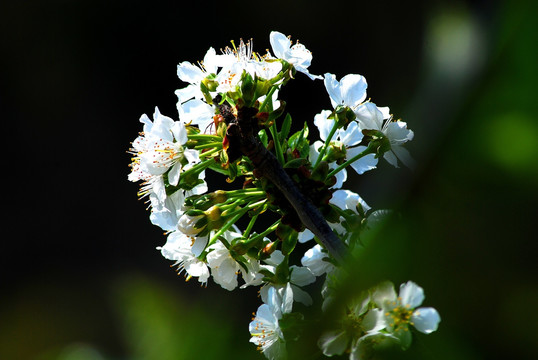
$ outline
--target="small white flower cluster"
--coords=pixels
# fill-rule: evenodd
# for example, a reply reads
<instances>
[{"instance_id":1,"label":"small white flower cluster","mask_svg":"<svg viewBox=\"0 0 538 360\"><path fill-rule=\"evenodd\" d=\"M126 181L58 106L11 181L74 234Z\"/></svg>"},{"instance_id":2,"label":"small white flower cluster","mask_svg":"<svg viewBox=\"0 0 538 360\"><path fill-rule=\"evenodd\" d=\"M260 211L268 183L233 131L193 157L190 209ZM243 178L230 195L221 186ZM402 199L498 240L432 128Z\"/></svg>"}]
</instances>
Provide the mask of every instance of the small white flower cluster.
<instances>
[{"instance_id":1,"label":"small white flower cluster","mask_svg":"<svg viewBox=\"0 0 538 360\"><path fill-rule=\"evenodd\" d=\"M305 248L303 244L314 240L314 234L299 220L297 204L290 204L282 190L260 175L251 154L256 152L246 148L243 131L256 135L255 146L274 155L282 173L286 173L326 219L328 225L350 252L358 245L361 231L370 227L384 215L386 211L373 211L358 194L342 188L347 178L346 168L350 167L360 174L375 168L380 156L396 167L399 162L411 167L412 159L402 145L414 137L404 122L394 121L388 109L365 100L367 84L363 75L348 74L339 81L330 72L322 76L309 74L312 55L301 43L294 44L280 32L271 32L270 39L273 54L259 55L253 52L251 41L224 49L220 55L211 47L198 65L183 61L177 68L177 75L187 86L176 91L179 120L175 121L155 110L152 121L144 114L140 119L144 129L133 142L130 152L133 156L128 180L141 182L139 196L148 199L151 208L150 221L167 232L167 244L157 248L165 258L174 261L177 271L206 285L210 279L229 291L259 285L262 302L250 326L251 339L269 360L285 358L286 333L301 324L302 315L293 311L294 301L309 307L314 301L304 287L327 275L326 283L337 275L340 268L318 237L315 246ZM434 314L430 309L408 312L422 301L413 284L408 283L399 298L381 286L353 309L353 315L363 331L358 339L345 331L322 336L320 345L326 355L339 354L346 350L358 353L366 339L380 336L397 339L406 344L406 337L398 335L412 322L419 331L433 331ZM278 92L298 71L313 79L323 79L334 110L323 110L313 118L321 139L310 144L308 126L290 136L291 115L286 116L279 131L275 121L283 114L285 103L278 100ZM210 192L204 178L209 170L228 176L228 182L243 177L243 185L235 190ZM256 220L265 213L273 213L280 217L274 224L256 231ZM290 263L290 254L296 249L304 252L300 265ZM244 216L251 220L243 232L235 224ZM330 300L329 292L325 289L325 306Z\"/></svg>"},{"instance_id":2,"label":"small white flower cluster","mask_svg":"<svg viewBox=\"0 0 538 360\"><path fill-rule=\"evenodd\" d=\"M434 308L428 307L416 308L421 305L425 297L423 289L411 281L401 284L399 294L395 292L393 284L389 282L384 282L370 290L363 293L349 304L339 323L339 328L323 333L317 344L326 356L340 355L348 352L350 360L369 359L376 347L397 345L406 350L410 346L412 339L410 326L425 334L429 334L437 329L440 321L440 316Z\"/></svg>"}]
</instances>

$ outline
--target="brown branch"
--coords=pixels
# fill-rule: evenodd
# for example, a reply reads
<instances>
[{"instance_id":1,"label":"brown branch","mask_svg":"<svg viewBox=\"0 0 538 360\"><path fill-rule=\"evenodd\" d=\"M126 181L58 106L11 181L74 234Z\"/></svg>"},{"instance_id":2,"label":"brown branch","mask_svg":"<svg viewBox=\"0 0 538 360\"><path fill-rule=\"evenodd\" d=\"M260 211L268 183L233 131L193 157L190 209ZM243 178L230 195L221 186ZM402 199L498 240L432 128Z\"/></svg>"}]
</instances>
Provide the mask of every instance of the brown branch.
<instances>
[{"instance_id":1,"label":"brown branch","mask_svg":"<svg viewBox=\"0 0 538 360\"><path fill-rule=\"evenodd\" d=\"M243 108L238 111L237 118L237 122L231 122L228 127L227 135L237 141L242 154L250 159L259 174L268 179L279 189L296 211L301 221L321 242L338 263L343 264L348 256L347 249L341 240L332 230L321 213L312 203L308 198L304 196L293 181L284 170L274 155L268 151L254 134L253 123L253 119L256 109L248 108Z\"/></svg>"}]
</instances>

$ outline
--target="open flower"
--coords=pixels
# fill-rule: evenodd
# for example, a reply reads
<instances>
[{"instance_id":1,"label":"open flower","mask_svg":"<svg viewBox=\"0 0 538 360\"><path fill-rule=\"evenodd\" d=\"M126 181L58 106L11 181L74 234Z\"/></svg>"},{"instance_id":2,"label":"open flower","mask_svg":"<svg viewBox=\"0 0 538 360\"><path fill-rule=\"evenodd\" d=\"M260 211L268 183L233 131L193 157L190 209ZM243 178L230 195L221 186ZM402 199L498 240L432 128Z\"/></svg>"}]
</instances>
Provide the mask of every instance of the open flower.
<instances>
[{"instance_id":1,"label":"open flower","mask_svg":"<svg viewBox=\"0 0 538 360\"><path fill-rule=\"evenodd\" d=\"M131 151L135 156L131 165L132 171L129 175L129 180L134 181L143 180L141 197L154 192L161 202L166 197L162 175L166 173L169 185L178 185L181 170L186 169L200 161L197 150L188 149L184 146L188 139L186 129L183 122L173 120L161 114L156 106L152 122L145 114L141 116L140 122L144 124L144 132L133 141Z\"/></svg>"},{"instance_id":2,"label":"open flower","mask_svg":"<svg viewBox=\"0 0 538 360\"><path fill-rule=\"evenodd\" d=\"M280 291L273 287L269 288L266 301L258 309L255 316L249 326L249 330L252 336L250 341L258 346L258 349L270 360L286 359L286 352L284 336L280 327L279 322L283 315L292 311L293 301L293 294L290 285L289 285Z\"/></svg>"},{"instance_id":3,"label":"open flower","mask_svg":"<svg viewBox=\"0 0 538 360\"><path fill-rule=\"evenodd\" d=\"M289 282L285 284L272 284L268 283L262 286L260 290L260 295L263 301L267 302L269 289L274 288L278 289L281 291L289 286L293 297L294 301L303 303L304 305L308 306L312 305L313 301L310 295L304 290L301 287L314 283L317 278L310 272L309 268L292 265L290 268ZM279 249L269 256L271 257L263 261L268 265L261 265L266 269L272 272L275 272L277 266L284 260L284 256Z\"/></svg>"},{"instance_id":4,"label":"open flower","mask_svg":"<svg viewBox=\"0 0 538 360\"><path fill-rule=\"evenodd\" d=\"M270 43L273 51L276 57L284 60L291 64L298 71L303 73L313 80L316 79L322 79L322 76L309 74L308 68L311 64L312 58L312 53L303 45L299 43L293 45L290 39L280 32L272 31L270 35Z\"/></svg>"},{"instance_id":5,"label":"open flower","mask_svg":"<svg viewBox=\"0 0 538 360\"><path fill-rule=\"evenodd\" d=\"M367 84L366 80L363 76L356 74L350 74L346 75L339 81L337 81L335 75L327 72L324 77L324 83L334 109L340 106L348 107L353 110L361 104L366 98L366 94Z\"/></svg>"},{"instance_id":6,"label":"open flower","mask_svg":"<svg viewBox=\"0 0 538 360\"><path fill-rule=\"evenodd\" d=\"M352 122L345 128L339 128L335 133L328 145L341 152L342 159L350 159L364 151L367 147L359 144L363 140L363 135L356 122ZM309 157L311 162L315 163L319 155L319 150L326 141L332 128L336 120L329 118L332 112L328 110L324 110L314 117L314 123L320 133L320 137L321 141L317 141L311 146ZM374 154L368 154L355 161L350 165L359 175L365 172L376 168L377 160ZM337 180L334 188L340 188L347 179L347 169L342 169L335 175ZM336 168L336 162L331 162L330 167ZM329 154L332 152L329 149Z\"/></svg>"},{"instance_id":7,"label":"open flower","mask_svg":"<svg viewBox=\"0 0 538 360\"><path fill-rule=\"evenodd\" d=\"M398 159L406 166L412 168L414 165L414 161L407 150L402 145L413 139L414 135L412 130L407 129L407 124L401 120L393 121L388 107L378 107L373 103L369 102L365 102L358 107L355 111L359 125L360 130L376 130L380 131L388 138L390 145L390 151L386 151L383 155L386 161L393 166L398 167Z\"/></svg>"},{"instance_id":8,"label":"open flower","mask_svg":"<svg viewBox=\"0 0 538 360\"><path fill-rule=\"evenodd\" d=\"M199 243L205 240L201 238L192 238L181 232L175 231L168 235L166 244L161 247L157 247L165 258L176 261L174 265L178 267L178 273L186 272L187 280L193 277L197 277L199 282L206 284L210 275L208 266L205 262L198 259L198 256L205 245Z\"/></svg>"},{"instance_id":9,"label":"open flower","mask_svg":"<svg viewBox=\"0 0 538 360\"><path fill-rule=\"evenodd\" d=\"M417 308L423 301L425 297L423 289L412 281L400 285L398 297L391 282L385 282L379 285L375 290L372 295L376 304L382 308L387 325L388 331L393 333L400 341L403 348L407 348L411 342L411 335L409 331L409 326L412 325L419 331L423 333L428 334L436 330L441 319L437 310L431 307L425 307Z\"/></svg>"},{"instance_id":10,"label":"open flower","mask_svg":"<svg viewBox=\"0 0 538 360\"><path fill-rule=\"evenodd\" d=\"M386 326L382 311L380 309L370 308L370 298L368 293L364 293L349 304L343 317L340 323L340 328L323 333L317 344L326 356L340 355L348 351L350 360L358 360L367 358L366 354L371 348L372 343L378 343L386 341L394 341L395 337L382 331Z\"/></svg>"}]
</instances>

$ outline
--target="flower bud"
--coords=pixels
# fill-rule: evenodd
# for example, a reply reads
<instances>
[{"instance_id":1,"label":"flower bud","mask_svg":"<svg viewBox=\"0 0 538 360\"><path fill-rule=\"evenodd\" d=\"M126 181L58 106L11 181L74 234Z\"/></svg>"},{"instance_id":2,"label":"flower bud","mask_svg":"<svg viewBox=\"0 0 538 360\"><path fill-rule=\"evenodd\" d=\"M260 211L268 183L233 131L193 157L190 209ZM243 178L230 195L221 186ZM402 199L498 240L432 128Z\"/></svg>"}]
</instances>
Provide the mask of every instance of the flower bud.
<instances>
[{"instance_id":1,"label":"flower bud","mask_svg":"<svg viewBox=\"0 0 538 360\"><path fill-rule=\"evenodd\" d=\"M210 198L213 204L215 204L224 203L228 198L227 192L222 190L218 190L210 194Z\"/></svg>"},{"instance_id":2,"label":"flower bud","mask_svg":"<svg viewBox=\"0 0 538 360\"><path fill-rule=\"evenodd\" d=\"M214 205L204 212L204 213L207 217L208 221L213 222L219 220L221 216L221 212L219 207L216 205Z\"/></svg>"},{"instance_id":3,"label":"flower bud","mask_svg":"<svg viewBox=\"0 0 538 360\"><path fill-rule=\"evenodd\" d=\"M200 220L206 217L203 215L199 215L191 216L187 213L194 211L199 211L197 210L190 210L190 211L182 215L179 220L177 226L180 231L187 235L192 236L196 235L206 227L204 226L199 226L202 224L198 224L199 220Z\"/></svg>"}]
</instances>

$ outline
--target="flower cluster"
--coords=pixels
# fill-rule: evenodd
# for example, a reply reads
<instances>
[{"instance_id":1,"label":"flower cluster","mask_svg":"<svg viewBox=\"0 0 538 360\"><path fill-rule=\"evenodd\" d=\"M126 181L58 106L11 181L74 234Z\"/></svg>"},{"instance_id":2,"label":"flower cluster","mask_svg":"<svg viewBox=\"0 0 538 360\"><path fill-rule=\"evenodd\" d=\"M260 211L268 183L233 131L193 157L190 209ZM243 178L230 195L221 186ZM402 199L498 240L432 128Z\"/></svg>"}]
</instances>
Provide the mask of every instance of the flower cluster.
<instances>
[{"instance_id":1,"label":"flower cluster","mask_svg":"<svg viewBox=\"0 0 538 360\"><path fill-rule=\"evenodd\" d=\"M317 344L326 356L340 355L346 352L351 360L366 359L370 357L373 350L377 347L396 345L406 349L410 346L412 338L410 326L423 333L428 334L436 330L440 321L440 316L434 308L417 308L424 301L424 294L423 289L411 281L401 284L399 294L395 292L393 284L389 282L384 282L369 290L364 292L350 303L342 317L338 322L338 329L328 331L322 335Z\"/></svg>"},{"instance_id":2,"label":"flower cluster","mask_svg":"<svg viewBox=\"0 0 538 360\"><path fill-rule=\"evenodd\" d=\"M219 54L211 47L199 63L181 62L177 68L177 76L188 85L176 91L178 120L163 116L156 107L152 120L144 114L140 119L144 129L133 142L130 180L141 183L139 196L148 200L151 221L167 233L166 243L157 249L188 279L195 278L205 286L210 279L227 290L259 285L262 302L250 326L251 340L270 360L285 357L285 343L290 332L301 323L302 314L292 311L295 302L308 306L314 302L305 287L326 274L336 274L344 258L342 250L351 254L354 248L360 246L360 233L379 219L382 211L373 211L356 193L343 188L349 167L360 174L376 168L377 162L383 158L390 164L412 166L412 159L403 145L414 137L404 121L394 120L387 107L378 107L366 99L367 82L362 75L350 74L338 81L334 74L314 75L308 71L313 55L300 43L293 44L289 38L278 32L271 32L270 39L272 53L261 55L253 51L252 42L233 44ZM278 98L279 91L298 71L313 80L323 79L333 108L321 111L313 120L321 139L311 143L307 122L298 132L291 133L292 117L285 113L285 102ZM365 333L397 338L406 323L399 320L400 299L392 305L380 304L386 313L395 314L394 324L380 327L381 320L362 328ZM239 185L233 190L210 190L206 182L206 171ZM324 335L321 345L326 356L348 348ZM371 318L381 319L380 313L369 306L359 309L354 316L369 324ZM301 250L301 263L293 264L291 254Z\"/></svg>"}]
</instances>

